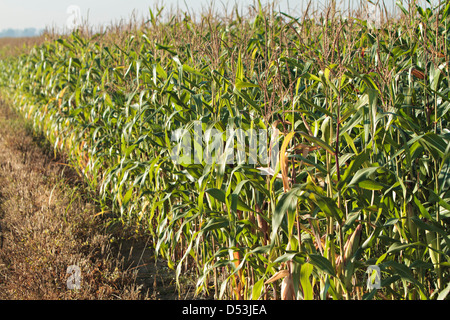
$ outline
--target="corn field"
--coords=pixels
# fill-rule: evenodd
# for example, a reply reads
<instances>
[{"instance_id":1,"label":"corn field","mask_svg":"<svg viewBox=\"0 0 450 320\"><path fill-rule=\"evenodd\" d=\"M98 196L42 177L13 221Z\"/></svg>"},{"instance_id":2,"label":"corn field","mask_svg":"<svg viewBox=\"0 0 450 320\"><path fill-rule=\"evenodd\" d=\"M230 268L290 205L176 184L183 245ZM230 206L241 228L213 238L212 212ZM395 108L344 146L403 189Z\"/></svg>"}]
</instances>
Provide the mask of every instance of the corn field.
<instances>
[{"instance_id":1,"label":"corn field","mask_svg":"<svg viewBox=\"0 0 450 320\"><path fill-rule=\"evenodd\" d=\"M155 254L175 270L179 286L182 273L195 277L197 294L212 293L216 299L315 299L445 299L450 291L450 129L449 17L450 1L426 9L411 2L407 9L398 2L399 16L386 19L377 28L359 16L345 17L332 5L320 13L308 11L299 19L258 4L244 15L235 10L220 18L211 13L195 18L185 13L164 16L164 9L149 10L150 18L140 26L121 26L93 34L83 28L36 46L28 53L0 60L0 88L3 99L8 99L17 111L32 122L36 131L43 132L56 150L68 156L72 164L97 195L101 213L114 213L119 224L135 226L151 235ZM173 138L173 132L180 129L194 137L196 127L224 132L229 124L244 130L264 130L269 138L277 135L280 150L272 172L266 163L227 164L203 160L179 163L172 158L180 141ZM377 266L381 273L380 289L367 287L369 266ZM224 137L221 142L249 156L251 149ZM199 148L207 149L208 139L193 139Z\"/></svg>"}]
</instances>

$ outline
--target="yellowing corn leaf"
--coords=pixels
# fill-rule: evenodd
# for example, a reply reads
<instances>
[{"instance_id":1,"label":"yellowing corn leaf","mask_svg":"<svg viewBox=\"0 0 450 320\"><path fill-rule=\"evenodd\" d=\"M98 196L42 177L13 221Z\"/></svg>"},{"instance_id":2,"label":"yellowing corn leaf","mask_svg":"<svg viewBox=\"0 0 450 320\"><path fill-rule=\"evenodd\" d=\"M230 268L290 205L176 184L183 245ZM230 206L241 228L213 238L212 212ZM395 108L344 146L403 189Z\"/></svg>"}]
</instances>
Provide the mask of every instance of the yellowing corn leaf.
<instances>
[{"instance_id":1,"label":"yellowing corn leaf","mask_svg":"<svg viewBox=\"0 0 450 320\"><path fill-rule=\"evenodd\" d=\"M352 256L356 251L356 250L359 245L362 230L362 226L361 224L357 226L357 227L351 236L347 241L344 247L344 255L343 260L344 266L348 259L352 257Z\"/></svg>"},{"instance_id":2,"label":"yellowing corn leaf","mask_svg":"<svg viewBox=\"0 0 450 320\"><path fill-rule=\"evenodd\" d=\"M288 276L284 278L281 287L281 300L295 300L295 292L293 283L293 279L292 274L289 274Z\"/></svg>"},{"instance_id":3,"label":"yellowing corn leaf","mask_svg":"<svg viewBox=\"0 0 450 320\"><path fill-rule=\"evenodd\" d=\"M275 281L285 277L289 275L289 271L290 270L284 269L277 272L263 284L269 284Z\"/></svg>"},{"instance_id":4,"label":"yellowing corn leaf","mask_svg":"<svg viewBox=\"0 0 450 320\"><path fill-rule=\"evenodd\" d=\"M284 192L286 192L290 189L289 185L288 168L288 159L286 151L288 145L295 133L294 132L290 132L285 138L281 147L280 154L280 167L282 176Z\"/></svg>"}]
</instances>

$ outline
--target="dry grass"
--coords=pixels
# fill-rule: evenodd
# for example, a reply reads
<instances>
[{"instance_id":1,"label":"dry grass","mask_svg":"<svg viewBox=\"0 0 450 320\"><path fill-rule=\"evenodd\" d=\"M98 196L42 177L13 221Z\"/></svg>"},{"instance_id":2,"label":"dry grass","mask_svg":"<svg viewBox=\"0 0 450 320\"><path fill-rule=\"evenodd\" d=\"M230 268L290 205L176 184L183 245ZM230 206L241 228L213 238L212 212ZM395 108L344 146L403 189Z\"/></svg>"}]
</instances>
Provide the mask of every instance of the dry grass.
<instances>
[{"instance_id":1,"label":"dry grass","mask_svg":"<svg viewBox=\"0 0 450 320\"><path fill-rule=\"evenodd\" d=\"M57 163L47 156L29 134L25 130L16 115L2 104L1 108L0 151L0 221L4 237L3 246L0 250L0 299L139 299L144 297L135 283L135 275L133 270L125 271L125 259L116 252L111 241L111 235L105 232L104 224L96 214L95 206L86 199L80 191L81 186L74 183L69 169ZM77 291L67 290L66 283L69 276L66 272L67 267L74 264L81 268L82 276L81 289Z\"/></svg>"},{"instance_id":2,"label":"dry grass","mask_svg":"<svg viewBox=\"0 0 450 320\"><path fill-rule=\"evenodd\" d=\"M0 38L0 59L4 59L10 57L18 56L21 54L27 53L30 49L36 45L39 45L43 43L47 40L49 40L50 34L46 34L41 36L31 37L10 38L8 37L4 38Z\"/></svg>"}]
</instances>

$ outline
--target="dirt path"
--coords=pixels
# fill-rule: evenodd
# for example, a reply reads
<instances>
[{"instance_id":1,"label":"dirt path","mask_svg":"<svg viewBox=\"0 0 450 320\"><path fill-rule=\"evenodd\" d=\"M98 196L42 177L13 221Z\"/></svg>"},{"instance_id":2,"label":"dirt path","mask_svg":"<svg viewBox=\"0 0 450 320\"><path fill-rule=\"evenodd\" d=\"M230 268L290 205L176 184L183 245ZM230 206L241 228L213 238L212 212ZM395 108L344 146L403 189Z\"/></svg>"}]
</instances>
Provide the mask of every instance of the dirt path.
<instances>
[{"instance_id":1,"label":"dirt path","mask_svg":"<svg viewBox=\"0 0 450 320\"><path fill-rule=\"evenodd\" d=\"M20 118L0 101L0 292L0 299L177 299L175 287L170 273L164 273L164 265L154 263L153 256L144 239L133 239L119 242L114 240L125 236L106 232L104 217L96 216L97 209L70 168L53 159L49 150L42 146L44 140L33 138ZM70 274L65 273L71 264L79 268L81 277L79 290L70 290L67 285ZM72 274L72 284L76 284L76 274Z\"/></svg>"}]
</instances>

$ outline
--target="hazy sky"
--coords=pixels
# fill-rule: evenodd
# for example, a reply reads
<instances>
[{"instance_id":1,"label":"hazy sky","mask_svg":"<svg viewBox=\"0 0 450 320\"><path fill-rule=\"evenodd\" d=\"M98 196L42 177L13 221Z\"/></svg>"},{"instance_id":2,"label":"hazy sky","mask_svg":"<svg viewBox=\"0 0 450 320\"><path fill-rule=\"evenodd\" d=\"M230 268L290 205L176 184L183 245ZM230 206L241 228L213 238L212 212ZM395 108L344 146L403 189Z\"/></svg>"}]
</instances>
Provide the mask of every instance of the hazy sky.
<instances>
[{"instance_id":1,"label":"hazy sky","mask_svg":"<svg viewBox=\"0 0 450 320\"><path fill-rule=\"evenodd\" d=\"M66 26L70 15L66 10L72 5L77 6L80 10L81 16L83 20L87 20L90 25L97 26L101 24L106 24L123 19L128 20L134 8L139 16L149 17L148 8L155 8L156 3L163 4L168 10L172 5L174 9L178 6L182 11L190 10L200 12L202 6L208 6L212 0L117 0L0 0L0 31L9 28L17 29L32 28L40 28L51 27L62 28ZM302 6L306 6L307 0L278 0L279 8L283 11L287 12L288 8L297 13L301 12ZM253 3L253 0L214 0L215 8L219 11L223 10L223 3L228 3L230 7L237 3L240 8L244 8ZM328 0L312 0L316 5L321 3L324 4ZM392 8L392 4L394 0L385 0L387 6ZM339 0L346 1L358 2L361 0ZM268 0L261 0L262 4L268 2Z\"/></svg>"},{"instance_id":2,"label":"hazy sky","mask_svg":"<svg viewBox=\"0 0 450 320\"><path fill-rule=\"evenodd\" d=\"M148 7L154 9L156 3L163 4L167 11L172 5L174 9L178 5L182 11L186 11L187 6L191 10L196 11L200 11L202 6L206 6L212 1L208 0L167 0L163 1L151 0L0 0L0 30L11 28L15 29L34 28L42 28L49 26L60 28L64 27L71 15L67 11L70 5L74 5L80 8L82 19L88 21L90 25L108 24L108 23L122 19L128 20L134 8L140 16L148 17ZM215 2L215 6L218 10L222 10L222 3L238 3L239 7L254 3L252 0L220 0ZM280 5L283 9L287 8L288 0L280 0ZM292 4L300 1L290 0Z\"/></svg>"}]
</instances>

